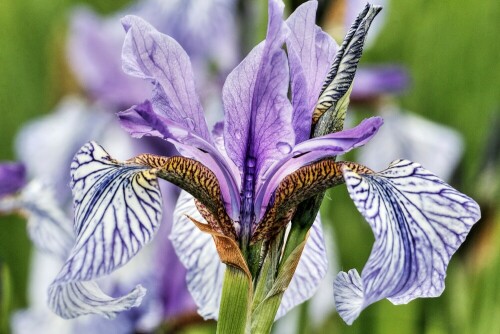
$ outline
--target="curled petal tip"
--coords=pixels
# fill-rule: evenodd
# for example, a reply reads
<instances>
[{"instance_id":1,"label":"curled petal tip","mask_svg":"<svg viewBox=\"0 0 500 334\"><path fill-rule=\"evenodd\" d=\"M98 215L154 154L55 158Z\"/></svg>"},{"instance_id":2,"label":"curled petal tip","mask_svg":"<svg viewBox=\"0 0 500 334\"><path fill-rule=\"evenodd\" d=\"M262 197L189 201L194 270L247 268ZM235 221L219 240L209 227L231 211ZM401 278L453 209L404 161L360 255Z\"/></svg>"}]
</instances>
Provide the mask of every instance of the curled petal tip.
<instances>
[{"instance_id":1,"label":"curled petal tip","mask_svg":"<svg viewBox=\"0 0 500 334\"><path fill-rule=\"evenodd\" d=\"M340 271L334 281L334 298L337 311L343 320L349 325L351 325L364 308L364 298L362 282L361 278L355 269L351 269L348 273Z\"/></svg>"}]
</instances>

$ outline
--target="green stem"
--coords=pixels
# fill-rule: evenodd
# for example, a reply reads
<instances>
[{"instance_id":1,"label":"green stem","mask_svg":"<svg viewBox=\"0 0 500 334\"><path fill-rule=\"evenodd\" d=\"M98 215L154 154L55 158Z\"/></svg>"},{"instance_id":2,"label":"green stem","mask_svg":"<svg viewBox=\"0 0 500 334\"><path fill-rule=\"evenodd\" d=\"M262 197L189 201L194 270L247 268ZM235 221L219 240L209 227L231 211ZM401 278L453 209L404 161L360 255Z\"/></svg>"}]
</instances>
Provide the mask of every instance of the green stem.
<instances>
[{"instance_id":1,"label":"green stem","mask_svg":"<svg viewBox=\"0 0 500 334\"><path fill-rule=\"evenodd\" d=\"M217 334L245 334L249 332L249 320L252 291L251 283L246 273L240 269L228 265L225 272L222 294L219 312L219 318L217 326Z\"/></svg>"},{"instance_id":2,"label":"green stem","mask_svg":"<svg viewBox=\"0 0 500 334\"><path fill-rule=\"evenodd\" d=\"M290 282L303 249L303 245L301 246L307 236L308 228L302 227L297 224L293 225L289 233L283 256L280 262L278 272L272 288L268 293L267 297L253 310L252 317L252 323L251 334L265 334L270 333L284 293Z\"/></svg>"}]
</instances>

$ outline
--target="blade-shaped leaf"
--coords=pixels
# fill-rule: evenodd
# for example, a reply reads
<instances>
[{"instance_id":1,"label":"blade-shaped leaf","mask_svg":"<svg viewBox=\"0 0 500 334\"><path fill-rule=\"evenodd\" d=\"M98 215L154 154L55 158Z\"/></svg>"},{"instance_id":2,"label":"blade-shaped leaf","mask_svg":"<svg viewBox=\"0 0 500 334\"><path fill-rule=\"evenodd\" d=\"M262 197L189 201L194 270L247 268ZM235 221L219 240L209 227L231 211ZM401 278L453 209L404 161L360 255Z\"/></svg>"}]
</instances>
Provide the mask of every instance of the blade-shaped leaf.
<instances>
[{"instance_id":1,"label":"blade-shaped leaf","mask_svg":"<svg viewBox=\"0 0 500 334\"><path fill-rule=\"evenodd\" d=\"M335 280L335 300L339 314L350 325L364 308L377 301L386 298L395 304L403 304L419 297L438 297L444 289L444 280L449 259L465 239L472 226L480 217L480 210L478 204L466 195L462 194L416 163L405 160L400 160L392 163L389 168L379 173L362 175L350 170L347 166L343 168L345 181L350 195L358 209L370 225L375 236L375 244L360 277L356 270L351 270L348 274L341 272Z\"/></svg>"}]
</instances>

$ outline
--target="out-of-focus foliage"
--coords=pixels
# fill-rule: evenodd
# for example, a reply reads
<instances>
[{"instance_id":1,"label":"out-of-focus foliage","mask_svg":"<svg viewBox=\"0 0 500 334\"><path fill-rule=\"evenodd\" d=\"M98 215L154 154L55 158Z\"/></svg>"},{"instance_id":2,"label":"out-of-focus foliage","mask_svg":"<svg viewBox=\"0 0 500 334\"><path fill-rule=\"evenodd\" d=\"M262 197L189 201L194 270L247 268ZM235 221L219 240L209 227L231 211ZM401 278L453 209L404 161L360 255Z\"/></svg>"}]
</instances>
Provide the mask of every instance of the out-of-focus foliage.
<instances>
[{"instance_id":1,"label":"out-of-focus foliage","mask_svg":"<svg viewBox=\"0 0 500 334\"><path fill-rule=\"evenodd\" d=\"M372 47L363 57L362 63L398 62L407 66L413 79L412 87L399 101L403 107L438 122L452 126L463 134L466 146L463 160L452 182L454 186L479 201L483 211L483 219L474 229L463 247L452 261L448 273L447 288L441 298L415 301L405 306L393 306L387 301L380 302L368 308L352 326L346 326L337 315L332 315L319 332L342 333L500 333L500 215L498 207L499 188L484 192L483 185L498 184L500 169L499 159L490 155L496 150L487 150L488 142L499 138L498 121L500 106L500 45L497 41L500 30L500 2L493 0L476 1L472 0L434 1L393 0L385 27ZM1 0L0 5L0 160L14 159L13 142L15 134L26 120L49 112L63 94L78 90L67 68L64 51L68 9L81 2L70 0L34 1ZM30 248L22 218L2 217L0 221L0 304L0 331L7 329L5 307L18 308L26 305L26 286ZM335 226L341 267L361 269L369 254L373 239L370 229L355 209L344 187L330 191L322 209L325 219ZM85 2L101 12L112 12L130 1L109 1L89 0ZM303 333L314 333L305 315L300 326ZM489 179L480 181L488 159L492 160Z\"/></svg>"}]
</instances>

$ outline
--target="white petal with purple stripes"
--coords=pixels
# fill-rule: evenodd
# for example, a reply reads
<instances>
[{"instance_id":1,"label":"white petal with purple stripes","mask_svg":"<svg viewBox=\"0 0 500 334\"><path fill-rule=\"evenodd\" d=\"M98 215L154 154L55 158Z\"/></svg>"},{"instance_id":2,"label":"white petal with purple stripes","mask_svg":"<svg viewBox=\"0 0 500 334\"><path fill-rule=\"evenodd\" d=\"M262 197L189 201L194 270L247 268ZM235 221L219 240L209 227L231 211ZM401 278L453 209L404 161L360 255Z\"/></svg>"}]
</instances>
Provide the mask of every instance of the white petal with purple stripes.
<instances>
[{"instance_id":1,"label":"white petal with purple stripes","mask_svg":"<svg viewBox=\"0 0 500 334\"><path fill-rule=\"evenodd\" d=\"M419 297L438 297L443 291L447 265L452 255L463 242L472 226L480 217L479 205L472 199L456 190L416 163L405 160L399 160L392 163L389 168L379 173L360 175L345 167L343 171L348 191L356 206L370 225L375 236L375 243L367 263L360 276L354 268L347 274L343 272L339 273L334 284L335 302L339 313L346 323L351 324L367 306L386 297L394 304L403 304Z\"/></svg>"},{"instance_id":2,"label":"white petal with purple stripes","mask_svg":"<svg viewBox=\"0 0 500 334\"><path fill-rule=\"evenodd\" d=\"M180 260L187 269L186 279L188 288L192 296L198 307L198 313L205 319L217 319L222 290L222 286L225 269L225 265L221 262L214 243L212 236L199 230L191 220L185 215L187 215L201 222L205 221L195 206L194 199L189 193L182 191L179 197L176 208L174 212L174 218L172 230L170 237L175 250Z\"/></svg>"},{"instance_id":3,"label":"white petal with purple stripes","mask_svg":"<svg viewBox=\"0 0 500 334\"><path fill-rule=\"evenodd\" d=\"M108 274L127 263L141 248L151 240L161 221L162 201L156 177L146 167L117 162L110 157L105 150L93 141L83 146L75 156L71 166L71 185L74 197L76 242L68 259L49 290L49 306L62 317L70 318L85 314L95 313L110 317L115 313L138 305L144 294L144 288L138 287L122 298L112 298L107 296L91 281L97 278Z\"/></svg>"}]
</instances>

